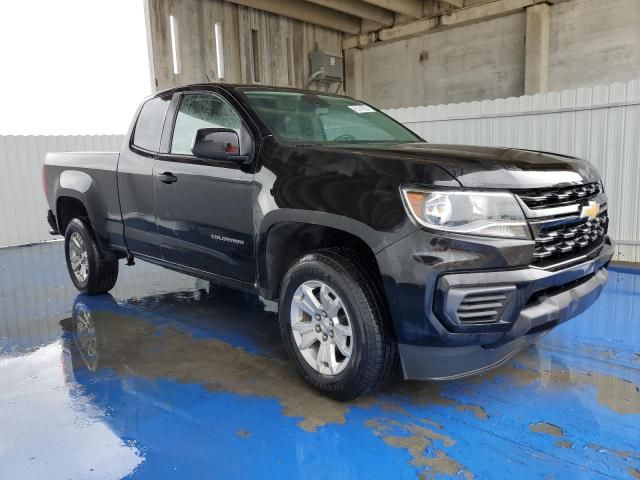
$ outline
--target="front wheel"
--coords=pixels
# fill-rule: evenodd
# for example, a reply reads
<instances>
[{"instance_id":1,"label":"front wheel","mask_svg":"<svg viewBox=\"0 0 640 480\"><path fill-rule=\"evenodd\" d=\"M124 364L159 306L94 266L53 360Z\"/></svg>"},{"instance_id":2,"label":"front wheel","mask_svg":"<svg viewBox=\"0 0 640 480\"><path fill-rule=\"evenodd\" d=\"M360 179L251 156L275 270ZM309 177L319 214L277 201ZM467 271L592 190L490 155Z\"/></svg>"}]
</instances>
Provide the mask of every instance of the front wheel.
<instances>
[{"instance_id":1,"label":"front wheel","mask_svg":"<svg viewBox=\"0 0 640 480\"><path fill-rule=\"evenodd\" d=\"M279 315L282 336L291 359L305 380L319 391L337 400L348 400L379 389L388 379L396 364L397 356L397 346L388 317L387 310L380 291L371 274L354 252L338 249L327 249L303 256L287 273L283 282L280 298Z\"/></svg>"},{"instance_id":2,"label":"front wheel","mask_svg":"<svg viewBox=\"0 0 640 480\"><path fill-rule=\"evenodd\" d=\"M105 293L113 288L117 280L119 268L118 259L114 257L106 257L100 249L95 239L92 231L87 221L76 218L69 223L65 232L65 246L66 262L71 279L78 290L84 293L91 294Z\"/></svg>"}]
</instances>

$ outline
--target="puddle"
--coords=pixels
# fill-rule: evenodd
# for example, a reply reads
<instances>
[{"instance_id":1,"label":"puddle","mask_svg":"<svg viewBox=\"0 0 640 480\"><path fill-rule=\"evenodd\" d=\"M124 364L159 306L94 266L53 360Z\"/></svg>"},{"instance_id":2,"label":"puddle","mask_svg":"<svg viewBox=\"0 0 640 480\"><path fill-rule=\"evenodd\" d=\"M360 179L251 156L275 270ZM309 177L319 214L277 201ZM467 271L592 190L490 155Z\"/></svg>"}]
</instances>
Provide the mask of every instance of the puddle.
<instances>
[{"instance_id":1,"label":"puddle","mask_svg":"<svg viewBox=\"0 0 640 480\"><path fill-rule=\"evenodd\" d=\"M527 350L517 355L515 359L495 369L478 376L470 377L463 381L471 383L480 383L488 381L494 381L500 376L505 376L513 383L521 385L528 385L538 381L548 387L563 387L581 384L591 385L596 388L598 402L617 413L624 414L635 414L640 413L640 386L627 379L594 371L581 371L552 361L550 367L546 364L543 366L536 351Z\"/></svg>"},{"instance_id":2,"label":"puddle","mask_svg":"<svg viewBox=\"0 0 640 480\"><path fill-rule=\"evenodd\" d=\"M361 398L349 404L336 402L316 393L301 380L286 358L256 353L218 339L192 335L189 331L153 322L150 316L121 313L117 310L87 311L95 333L95 353L88 363L91 369L109 369L123 377L135 376L150 380L172 379L185 384L200 384L210 391L277 399L285 416L299 419L297 426L310 433L325 425L346 423L346 416L354 406L389 413L389 418L368 419L364 425L388 446L407 452L410 457L409 464L420 470L422 478L434 478L439 475L458 475L469 479L474 477L471 469L449 455L448 450L457 444L457 440L446 433L441 423L411 414L415 407L449 407L470 420L491 422L491 416L482 406L460 401L446 394L447 384L423 382L407 382L396 379L380 395ZM538 382L550 388L584 384L596 387L598 401L617 413L640 413L640 394L634 384L618 377L574 370L555 363L541 363L535 351L522 353L515 361L482 375L455 382L458 388L472 392L475 385L505 378L513 385L527 385ZM562 428L547 422L529 424L530 431L548 436L555 440L554 447L561 449L573 449L573 443L566 439ZM609 450L593 445L592 450L606 451L621 458L636 458L631 452ZM247 430L236 430L235 437L248 440L252 434ZM63 322L65 330L71 331L74 325L71 318Z\"/></svg>"},{"instance_id":3,"label":"puddle","mask_svg":"<svg viewBox=\"0 0 640 480\"><path fill-rule=\"evenodd\" d=\"M286 359L266 357L247 352L216 339L196 338L185 332L170 328L156 326L147 319L119 314L109 311L91 311L90 317L95 329L96 345L96 357L92 369L110 369L123 377L136 376L151 380L172 379L182 383L198 383L213 391L226 391L238 394L278 399L286 416L303 418L298 424L304 430L314 432L318 427L328 424L345 424L345 414L350 410L347 404L333 401L314 392L301 380ZM72 322L68 319L63 326L69 331Z\"/></svg>"}]
</instances>

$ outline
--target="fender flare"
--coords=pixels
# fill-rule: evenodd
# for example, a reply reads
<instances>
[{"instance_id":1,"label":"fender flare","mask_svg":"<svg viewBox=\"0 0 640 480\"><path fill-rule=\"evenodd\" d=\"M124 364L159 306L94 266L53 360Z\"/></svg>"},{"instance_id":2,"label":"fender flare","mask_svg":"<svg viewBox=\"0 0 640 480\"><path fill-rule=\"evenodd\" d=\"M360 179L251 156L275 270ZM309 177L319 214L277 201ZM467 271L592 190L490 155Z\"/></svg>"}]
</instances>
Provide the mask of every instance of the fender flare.
<instances>
[{"instance_id":1,"label":"fender flare","mask_svg":"<svg viewBox=\"0 0 640 480\"><path fill-rule=\"evenodd\" d=\"M261 292L265 297L269 298L276 293L270 277L270 269L267 256L271 231L280 224L295 224L325 227L340 231L353 236L367 245L374 255L396 240L406 235L405 229L401 229L397 232L382 232L374 229L364 223L354 219L331 213L296 209L277 209L264 216L258 230L256 245L257 269L256 282Z\"/></svg>"},{"instance_id":2,"label":"fender flare","mask_svg":"<svg viewBox=\"0 0 640 480\"><path fill-rule=\"evenodd\" d=\"M60 221L58 209L60 199L64 197L72 198L81 202L86 210L97 241L101 249L105 250L105 246L109 244L109 238L106 219L108 210L93 178L85 172L77 170L66 170L61 173L54 192L56 214L58 225Z\"/></svg>"},{"instance_id":3,"label":"fender flare","mask_svg":"<svg viewBox=\"0 0 640 480\"><path fill-rule=\"evenodd\" d=\"M259 230L258 239L258 244L260 244L262 239L266 240L269 230L277 224L288 222L322 226L337 229L353 235L365 242L374 252L381 250L385 245L383 241L384 235L364 223L351 218L331 213L296 209L279 209L268 213L263 218Z\"/></svg>"}]
</instances>

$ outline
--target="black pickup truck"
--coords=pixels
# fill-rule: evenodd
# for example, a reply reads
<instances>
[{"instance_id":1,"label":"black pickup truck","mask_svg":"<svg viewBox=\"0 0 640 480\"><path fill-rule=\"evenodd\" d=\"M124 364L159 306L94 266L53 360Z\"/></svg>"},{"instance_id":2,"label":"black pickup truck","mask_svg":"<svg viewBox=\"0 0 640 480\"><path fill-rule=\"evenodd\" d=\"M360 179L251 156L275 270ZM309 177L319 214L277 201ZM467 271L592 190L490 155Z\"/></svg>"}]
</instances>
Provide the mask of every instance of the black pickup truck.
<instances>
[{"instance_id":1,"label":"black pickup truck","mask_svg":"<svg viewBox=\"0 0 640 480\"><path fill-rule=\"evenodd\" d=\"M516 149L430 144L378 110L352 98L302 90L256 86L202 84L162 91L145 100L136 114L120 153L59 153L47 155L43 174L52 232L63 234L69 274L79 290L93 295L111 290L117 280L119 259L139 259L278 301L282 336L293 363L308 383L333 398L347 400L381 387L400 361L405 379L452 379L496 366L562 322L582 312L596 300L607 279L607 267L613 252L608 233L607 201L599 175L586 161L552 153Z\"/></svg>"}]
</instances>

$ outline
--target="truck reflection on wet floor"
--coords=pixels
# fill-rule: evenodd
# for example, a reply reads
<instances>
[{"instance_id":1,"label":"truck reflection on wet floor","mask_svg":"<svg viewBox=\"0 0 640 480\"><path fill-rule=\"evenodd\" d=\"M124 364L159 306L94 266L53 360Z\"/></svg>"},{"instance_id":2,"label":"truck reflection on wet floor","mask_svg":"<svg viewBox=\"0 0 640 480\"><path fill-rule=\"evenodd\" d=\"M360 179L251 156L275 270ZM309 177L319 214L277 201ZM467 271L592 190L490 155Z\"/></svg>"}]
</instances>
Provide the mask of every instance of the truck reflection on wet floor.
<instances>
[{"instance_id":1,"label":"truck reflection on wet floor","mask_svg":"<svg viewBox=\"0 0 640 480\"><path fill-rule=\"evenodd\" d=\"M259 476L259 464L298 477L313 472L329 452L333 467L349 478L411 475L510 478L517 475L591 478L595 475L634 476L640 471L640 453L635 439L640 422L639 364L625 362L630 354L622 343L619 350L597 349L584 337L561 329L503 366L486 374L444 384L394 381L380 394L348 403L337 403L317 394L299 379L284 355L274 311L254 297L220 288L157 295L120 302L109 296L76 298L71 318L62 321L64 341L71 358L67 375L105 413L112 429L122 438L134 440L147 456L136 472L145 478L170 459L191 473L211 468L223 475L246 477ZM187 443L168 440L178 430ZM595 321L587 314L573 322ZM243 454L258 465L243 464ZM618 333L610 329L608 337L615 340ZM612 301L610 291L601 302ZM224 437L231 431L235 440Z\"/></svg>"}]
</instances>

